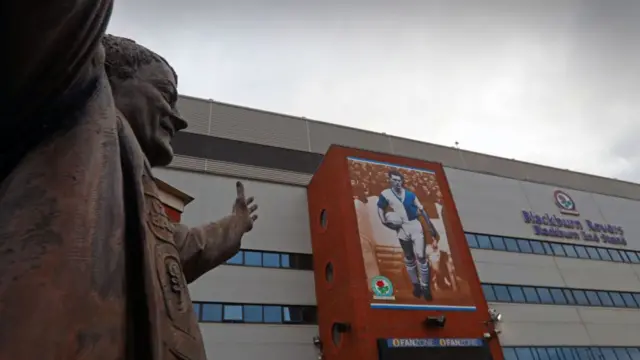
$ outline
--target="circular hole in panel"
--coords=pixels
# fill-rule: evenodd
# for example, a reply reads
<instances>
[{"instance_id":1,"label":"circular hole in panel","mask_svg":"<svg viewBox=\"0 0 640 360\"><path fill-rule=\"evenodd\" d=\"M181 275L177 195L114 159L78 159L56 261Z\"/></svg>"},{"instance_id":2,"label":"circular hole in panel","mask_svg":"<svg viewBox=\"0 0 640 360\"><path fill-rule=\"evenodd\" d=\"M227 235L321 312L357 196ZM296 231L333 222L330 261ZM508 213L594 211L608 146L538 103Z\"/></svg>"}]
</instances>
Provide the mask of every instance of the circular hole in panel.
<instances>
[{"instance_id":1,"label":"circular hole in panel","mask_svg":"<svg viewBox=\"0 0 640 360\"><path fill-rule=\"evenodd\" d=\"M332 336L332 341L334 345L334 346L338 347L340 344L342 339L342 335L340 331L339 330L339 326L337 323L333 323L331 330Z\"/></svg>"},{"instance_id":2,"label":"circular hole in panel","mask_svg":"<svg viewBox=\"0 0 640 360\"><path fill-rule=\"evenodd\" d=\"M333 281L334 275L334 271L333 266L331 262L329 262L325 267L325 277L326 281L330 283Z\"/></svg>"},{"instance_id":3,"label":"circular hole in panel","mask_svg":"<svg viewBox=\"0 0 640 360\"><path fill-rule=\"evenodd\" d=\"M323 229L326 229L327 225L327 218L326 209L322 209L320 215L320 224Z\"/></svg>"}]
</instances>

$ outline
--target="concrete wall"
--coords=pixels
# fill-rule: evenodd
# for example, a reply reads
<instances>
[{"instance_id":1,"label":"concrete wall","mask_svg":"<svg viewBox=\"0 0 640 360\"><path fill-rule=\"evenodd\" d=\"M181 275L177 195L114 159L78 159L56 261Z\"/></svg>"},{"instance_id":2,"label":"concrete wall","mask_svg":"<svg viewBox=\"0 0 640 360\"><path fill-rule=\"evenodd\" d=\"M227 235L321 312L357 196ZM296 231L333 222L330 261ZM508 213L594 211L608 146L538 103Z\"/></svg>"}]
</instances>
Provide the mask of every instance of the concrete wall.
<instances>
[{"instance_id":1,"label":"concrete wall","mask_svg":"<svg viewBox=\"0 0 640 360\"><path fill-rule=\"evenodd\" d=\"M640 226L636 220L640 210L640 202L499 177L448 168L446 172L463 226L464 231L521 238L616 248L640 249ZM504 346L531 345L638 346L640 342L640 311L636 309L621 309L594 307L491 303L503 316L501 340ZM640 265L489 250L472 249L474 260L481 282L494 283L640 292ZM547 213L569 219L580 220L584 223L586 219L602 223L614 223L624 228L628 246L621 246L535 235L530 224L523 222L521 210L530 210L540 214ZM573 199L581 216L562 215L555 204L553 194L555 190L565 190Z\"/></svg>"},{"instance_id":2,"label":"concrete wall","mask_svg":"<svg viewBox=\"0 0 640 360\"><path fill-rule=\"evenodd\" d=\"M225 324L201 323L201 329L205 342L205 347L208 359L221 360L317 360L318 353L311 340L318 332L317 326L305 325L290 326L282 325L273 325Z\"/></svg>"},{"instance_id":3,"label":"concrete wall","mask_svg":"<svg viewBox=\"0 0 640 360\"><path fill-rule=\"evenodd\" d=\"M305 187L279 184L252 180L245 180L241 177L225 177L208 174L161 168L154 171L155 175L173 186L194 197L194 201L187 206L182 216L183 222L190 226L195 226L220 219L229 214L236 196L235 182L240 180L244 183L246 195L255 197L255 201L259 206L259 219L256 223L254 230L246 235L243 239L242 247L248 249L280 251L311 254L311 246Z\"/></svg>"}]
</instances>

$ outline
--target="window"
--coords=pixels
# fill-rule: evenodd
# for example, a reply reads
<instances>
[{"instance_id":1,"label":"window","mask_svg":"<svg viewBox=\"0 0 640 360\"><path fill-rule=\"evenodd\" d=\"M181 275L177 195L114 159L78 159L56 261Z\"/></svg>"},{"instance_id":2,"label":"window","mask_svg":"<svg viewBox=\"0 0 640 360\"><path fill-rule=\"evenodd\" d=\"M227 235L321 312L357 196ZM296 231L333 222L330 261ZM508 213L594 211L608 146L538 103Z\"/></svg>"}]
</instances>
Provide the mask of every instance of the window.
<instances>
[{"instance_id":1,"label":"window","mask_svg":"<svg viewBox=\"0 0 640 360\"><path fill-rule=\"evenodd\" d=\"M304 254L282 253L265 251L249 250L242 250L225 262L229 265L238 265L259 267L282 268L302 270L313 270L313 266L312 255L308 254Z\"/></svg>"},{"instance_id":2,"label":"window","mask_svg":"<svg viewBox=\"0 0 640 360\"><path fill-rule=\"evenodd\" d=\"M530 241L530 244L535 254L542 254L542 255L546 254L544 247L541 242L537 241Z\"/></svg>"},{"instance_id":3,"label":"window","mask_svg":"<svg viewBox=\"0 0 640 360\"><path fill-rule=\"evenodd\" d=\"M528 303L540 303L540 300L536 291L534 287L530 287L527 286L523 287L522 286L526 301Z\"/></svg>"},{"instance_id":4,"label":"window","mask_svg":"<svg viewBox=\"0 0 640 360\"><path fill-rule=\"evenodd\" d=\"M280 255L276 253L263 253L263 260L262 260L265 267L280 267Z\"/></svg>"},{"instance_id":5,"label":"window","mask_svg":"<svg viewBox=\"0 0 640 360\"><path fill-rule=\"evenodd\" d=\"M586 259L590 259L590 257L587 251L587 248L586 248L582 246L575 246L575 249L577 254L579 258Z\"/></svg>"},{"instance_id":6,"label":"window","mask_svg":"<svg viewBox=\"0 0 640 360\"><path fill-rule=\"evenodd\" d=\"M523 291L521 287L515 286L509 286L508 289L511 296L512 301L515 302L522 303L526 302L525 296Z\"/></svg>"},{"instance_id":7,"label":"window","mask_svg":"<svg viewBox=\"0 0 640 360\"><path fill-rule=\"evenodd\" d=\"M546 348L539 348L535 349L531 349L535 351L537 350L538 359L541 360L549 360L550 358L549 356Z\"/></svg>"},{"instance_id":8,"label":"window","mask_svg":"<svg viewBox=\"0 0 640 360\"><path fill-rule=\"evenodd\" d=\"M567 257L577 258L578 256L578 255L573 245L564 244L563 247Z\"/></svg>"},{"instance_id":9,"label":"window","mask_svg":"<svg viewBox=\"0 0 640 360\"><path fill-rule=\"evenodd\" d=\"M557 243L551 243L551 247L554 255L557 256L565 256L566 254L563 247L563 244Z\"/></svg>"},{"instance_id":10,"label":"window","mask_svg":"<svg viewBox=\"0 0 640 360\"><path fill-rule=\"evenodd\" d=\"M282 307L280 306L264 306L264 319L265 323L282 323Z\"/></svg>"},{"instance_id":11,"label":"window","mask_svg":"<svg viewBox=\"0 0 640 360\"><path fill-rule=\"evenodd\" d=\"M613 306L618 307L626 307L625 301L623 300L622 295L622 294L615 292L609 292L609 295L611 299L613 302Z\"/></svg>"},{"instance_id":12,"label":"window","mask_svg":"<svg viewBox=\"0 0 640 360\"><path fill-rule=\"evenodd\" d=\"M258 323L263 322L263 307L259 305L245 305L244 308L244 318L245 322L251 322Z\"/></svg>"},{"instance_id":13,"label":"window","mask_svg":"<svg viewBox=\"0 0 640 360\"><path fill-rule=\"evenodd\" d=\"M516 348L517 359L520 360L533 360L535 359L531 350L531 348Z\"/></svg>"},{"instance_id":14,"label":"window","mask_svg":"<svg viewBox=\"0 0 640 360\"><path fill-rule=\"evenodd\" d=\"M313 259L311 255L305 254L291 254L291 267L295 269L308 270L313 270Z\"/></svg>"},{"instance_id":15,"label":"window","mask_svg":"<svg viewBox=\"0 0 640 360\"><path fill-rule=\"evenodd\" d=\"M610 255L614 262L624 262L620 254L617 250L613 249L608 249Z\"/></svg>"},{"instance_id":16,"label":"window","mask_svg":"<svg viewBox=\"0 0 640 360\"><path fill-rule=\"evenodd\" d=\"M530 244L528 240L519 239L517 240L520 250L524 253L532 253L533 251Z\"/></svg>"},{"instance_id":17,"label":"window","mask_svg":"<svg viewBox=\"0 0 640 360\"><path fill-rule=\"evenodd\" d=\"M599 253L597 248L591 247L587 247L587 251L591 259L600 260L601 260L601 257Z\"/></svg>"},{"instance_id":18,"label":"window","mask_svg":"<svg viewBox=\"0 0 640 360\"><path fill-rule=\"evenodd\" d=\"M597 247L564 243L523 239L518 239L500 236L466 233L466 238L470 248L492 249L492 250L556 256L605 261L640 264L640 252L636 251Z\"/></svg>"},{"instance_id":19,"label":"window","mask_svg":"<svg viewBox=\"0 0 640 360\"><path fill-rule=\"evenodd\" d=\"M590 304L595 306L599 306L602 304L601 303L600 299L595 291L585 291L585 293Z\"/></svg>"},{"instance_id":20,"label":"window","mask_svg":"<svg viewBox=\"0 0 640 360\"><path fill-rule=\"evenodd\" d=\"M497 299L495 294L491 285L483 284L482 285L482 289L485 296L485 299L488 301L496 301Z\"/></svg>"},{"instance_id":21,"label":"window","mask_svg":"<svg viewBox=\"0 0 640 360\"><path fill-rule=\"evenodd\" d=\"M223 310L223 320L226 321L230 321L234 322L243 320L243 310L242 305L224 305Z\"/></svg>"},{"instance_id":22,"label":"window","mask_svg":"<svg viewBox=\"0 0 640 360\"><path fill-rule=\"evenodd\" d=\"M612 260L608 251L604 248L597 248L598 254L599 254L601 259L609 261L613 261Z\"/></svg>"},{"instance_id":23,"label":"window","mask_svg":"<svg viewBox=\"0 0 640 360\"><path fill-rule=\"evenodd\" d=\"M640 304L637 304L633 297L633 295L629 293L621 293L621 295L624 301L626 306L632 308L637 308Z\"/></svg>"},{"instance_id":24,"label":"window","mask_svg":"<svg viewBox=\"0 0 640 360\"><path fill-rule=\"evenodd\" d=\"M245 265L250 266L262 266L262 253L255 251L245 251L244 257L245 263Z\"/></svg>"},{"instance_id":25,"label":"window","mask_svg":"<svg viewBox=\"0 0 640 360\"><path fill-rule=\"evenodd\" d=\"M495 293L497 301L510 302L511 298L509 293L507 287L503 285L495 285L494 284L493 289Z\"/></svg>"},{"instance_id":26,"label":"window","mask_svg":"<svg viewBox=\"0 0 640 360\"><path fill-rule=\"evenodd\" d=\"M468 234L465 234L467 242L470 248L477 248L479 247L478 242L476 238L476 235L467 233Z\"/></svg>"},{"instance_id":27,"label":"window","mask_svg":"<svg viewBox=\"0 0 640 360\"><path fill-rule=\"evenodd\" d=\"M631 251L627 251L625 252L631 263L635 263L636 264L640 263L640 255Z\"/></svg>"},{"instance_id":28,"label":"window","mask_svg":"<svg viewBox=\"0 0 640 360\"><path fill-rule=\"evenodd\" d=\"M201 316L201 320L207 322L220 322L222 319L222 304L203 303L205 304L200 304L202 313Z\"/></svg>"},{"instance_id":29,"label":"window","mask_svg":"<svg viewBox=\"0 0 640 360\"><path fill-rule=\"evenodd\" d=\"M520 252L518 245L516 240L512 238L504 238L505 246L506 244L507 251L514 252Z\"/></svg>"},{"instance_id":30,"label":"window","mask_svg":"<svg viewBox=\"0 0 640 360\"><path fill-rule=\"evenodd\" d=\"M197 319L201 318L200 317L200 312L201 314L200 308L201 310L201 304L197 303L195 303L193 304L194 312L195 314Z\"/></svg>"},{"instance_id":31,"label":"window","mask_svg":"<svg viewBox=\"0 0 640 360\"><path fill-rule=\"evenodd\" d=\"M243 251L239 251L237 254L228 260L227 259L227 264L230 264L239 265L243 264Z\"/></svg>"},{"instance_id":32,"label":"window","mask_svg":"<svg viewBox=\"0 0 640 360\"><path fill-rule=\"evenodd\" d=\"M540 297L541 302L545 304L551 304L555 303L548 288L539 287L538 289L537 287L537 291Z\"/></svg>"},{"instance_id":33,"label":"window","mask_svg":"<svg viewBox=\"0 0 640 360\"><path fill-rule=\"evenodd\" d=\"M550 291L552 297L555 304L566 304L568 303L565 297L562 289L555 288L551 288Z\"/></svg>"},{"instance_id":34,"label":"window","mask_svg":"<svg viewBox=\"0 0 640 360\"><path fill-rule=\"evenodd\" d=\"M258 323L273 324L283 323L298 324L317 324L317 310L315 306L276 305L272 304L260 305L262 304L242 304L220 303L194 302L194 309L198 308L200 312L199 321L206 322Z\"/></svg>"},{"instance_id":35,"label":"window","mask_svg":"<svg viewBox=\"0 0 640 360\"><path fill-rule=\"evenodd\" d=\"M574 350L575 349L569 348L562 348L561 351L564 356L566 360L581 360L574 357L573 349Z\"/></svg>"},{"instance_id":36,"label":"window","mask_svg":"<svg viewBox=\"0 0 640 360\"><path fill-rule=\"evenodd\" d=\"M626 349L630 356L632 360L640 360L640 348L626 348Z\"/></svg>"},{"instance_id":37,"label":"window","mask_svg":"<svg viewBox=\"0 0 640 360\"><path fill-rule=\"evenodd\" d=\"M550 243L547 242L543 242L543 245L547 254L552 255L553 255L553 251L551 247Z\"/></svg>"},{"instance_id":38,"label":"window","mask_svg":"<svg viewBox=\"0 0 640 360\"><path fill-rule=\"evenodd\" d=\"M598 291L598 296L603 306L613 306L613 302L611 298L607 292L603 291Z\"/></svg>"},{"instance_id":39,"label":"window","mask_svg":"<svg viewBox=\"0 0 640 360\"><path fill-rule=\"evenodd\" d=\"M483 283L482 287L486 300L490 302L526 303L535 304L573 305L588 306L598 306L624 308L640 308L640 293L634 293L613 291L595 290L587 290L563 288L552 287L493 284Z\"/></svg>"},{"instance_id":40,"label":"window","mask_svg":"<svg viewBox=\"0 0 640 360\"><path fill-rule=\"evenodd\" d=\"M281 266L284 268L289 268L291 267L290 262L290 255L288 254L281 254Z\"/></svg>"},{"instance_id":41,"label":"window","mask_svg":"<svg viewBox=\"0 0 640 360\"><path fill-rule=\"evenodd\" d=\"M298 307L285 306L284 308L283 306L284 320L285 323L317 323L317 315L315 309L312 310L311 307L305 306L296 306Z\"/></svg>"},{"instance_id":42,"label":"window","mask_svg":"<svg viewBox=\"0 0 640 360\"><path fill-rule=\"evenodd\" d=\"M617 357L617 359L622 360L631 360L629 354L625 348L615 348L614 351Z\"/></svg>"},{"instance_id":43,"label":"window","mask_svg":"<svg viewBox=\"0 0 640 360\"><path fill-rule=\"evenodd\" d=\"M584 305L586 306L590 305L589 301L584 291L580 290L573 290L573 294L578 305Z\"/></svg>"},{"instance_id":44,"label":"window","mask_svg":"<svg viewBox=\"0 0 640 360\"><path fill-rule=\"evenodd\" d=\"M507 360L518 360L516 352L514 348L509 348L503 347L503 351L504 359Z\"/></svg>"},{"instance_id":45,"label":"window","mask_svg":"<svg viewBox=\"0 0 640 360\"><path fill-rule=\"evenodd\" d=\"M575 299L571 289L563 289L562 291L566 299L568 304L577 304L577 303L576 299ZM585 300L586 302L586 297Z\"/></svg>"},{"instance_id":46,"label":"window","mask_svg":"<svg viewBox=\"0 0 640 360\"><path fill-rule=\"evenodd\" d=\"M492 245L493 249L498 250L504 251L506 250L506 246L502 237L491 236L490 238Z\"/></svg>"},{"instance_id":47,"label":"window","mask_svg":"<svg viewBox=\"0 0 640 360\"><path fill-rule=\"evenodd\" d=\"M476 240L477 238L479 248L484 249L491 249L491 243L489 237L485 235L476 235Z\"/></svg>"}]
</instances>

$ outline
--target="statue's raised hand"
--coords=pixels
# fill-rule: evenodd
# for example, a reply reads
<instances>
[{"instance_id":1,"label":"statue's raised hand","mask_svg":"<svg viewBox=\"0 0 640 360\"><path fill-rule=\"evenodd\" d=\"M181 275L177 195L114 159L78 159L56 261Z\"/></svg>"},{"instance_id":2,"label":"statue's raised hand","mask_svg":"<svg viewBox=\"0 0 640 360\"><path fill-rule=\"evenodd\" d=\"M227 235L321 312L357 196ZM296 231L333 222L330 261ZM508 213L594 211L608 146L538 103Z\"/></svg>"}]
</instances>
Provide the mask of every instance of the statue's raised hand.
<instances>
[{"instance_id":1,"label":"statue's raised hand","mask_svg":"<svg viewBox=\"0 0 640 360\"><path fill-rule=\"evenodd\" d=\"M237 195L233 207L232 212L235 224L244 234L253 228L254 221L255 222L259 216L255 213L258 208L257 204L253 204L254 198L252 197L246 198L245 195L244 186L239 180L236 184Z\"/></svg>"}]
</instances>

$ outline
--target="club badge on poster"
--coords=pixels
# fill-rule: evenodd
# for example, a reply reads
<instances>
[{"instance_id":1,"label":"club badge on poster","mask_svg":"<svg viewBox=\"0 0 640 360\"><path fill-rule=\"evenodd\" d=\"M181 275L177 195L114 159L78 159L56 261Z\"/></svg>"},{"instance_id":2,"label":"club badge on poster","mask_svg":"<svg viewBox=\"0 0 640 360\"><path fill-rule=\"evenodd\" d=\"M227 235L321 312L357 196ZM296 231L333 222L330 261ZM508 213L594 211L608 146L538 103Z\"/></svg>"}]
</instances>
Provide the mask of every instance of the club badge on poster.
<instances>
[{"instance_id":1,"label":"club badge on poster","mask_svg":"<svg viewBox=\"0 0 640 360\"><path fill-rule=\"evenodd\" d=\"M467 277L455 268L461 268L456 254L452 253L447 232L446 215L439 183L433 171L349 157L349 171L362 251L371 299L371 308L391 309L461 311L475 311Z\"/></svg>"}]
</instances>

